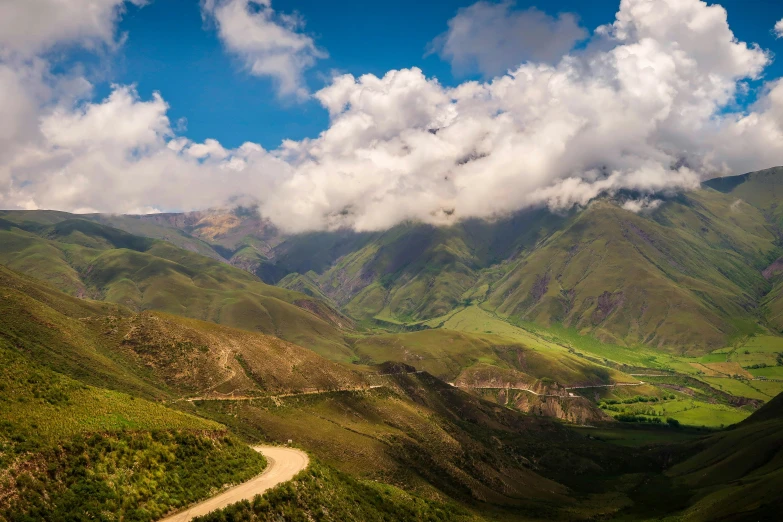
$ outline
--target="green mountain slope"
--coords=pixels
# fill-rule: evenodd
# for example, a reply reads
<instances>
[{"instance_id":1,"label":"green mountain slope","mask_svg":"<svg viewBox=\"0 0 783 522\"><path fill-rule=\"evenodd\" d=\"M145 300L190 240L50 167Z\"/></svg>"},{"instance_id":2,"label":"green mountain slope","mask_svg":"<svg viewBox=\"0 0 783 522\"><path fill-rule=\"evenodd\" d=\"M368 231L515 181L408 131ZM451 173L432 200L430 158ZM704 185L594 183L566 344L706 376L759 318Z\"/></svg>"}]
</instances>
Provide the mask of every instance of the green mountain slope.
<instances>
[{"instance_id":1,"label":"green mountain slope","mask_svg":"<svg viewBox=\"0 0 783 522\"><path fill-rule=\"evenodd\" d=\"M783 500L780 495L783 485L783 395L779 395L745 421L726 431L716 434L697 444L698 450L696 454L672 467L666 474L673 479L676 486L691 491L693 495L689 500L690 505L682 514L683 520L773 520L779 516L783 507Z\"/></svg>"},{"instance_id":2,"label":"green mountain slope","mask_svg":"<svg viewBox=\"0 0 783 522\"><path fill-rule=\"evenodd\" d=\"M442 317L472 302L513 321L531 321L544 326L558 324L612 343L632 346L642 344L687 353L698 353L729 344L732 340L765 327L783 331L783 287L778 282L783 263L774 264L781 252L779 231L783 214L778 202L783 192L783 170L774 169L706 182L702 188L676 197L664 198L658 208L637 214L621 208L626 194L594 201L588 208L558 216L544 209L530 210L491 221L472 220L441 228L407 222L383 232L357 234L346 230L286 236L251 209L142 216L87 216L92 220L106 222L141 235L166 239L178 245L223 259L266 280L339 308L365 326L393 328ZM36 233L69 217L67 213L9 213L3 218ZM4 262L23 270L42 257L59 255L44 245L21 245L17 249L26 252ZM50 266L39 273L73 293L88 292L74 275L60 266ZM118 289L110 298L140 302L139 294L128 281L114 281ZM174 305L160 297L153 308L178 313ZM103 248L75 236L69 240L87 248ZM248 319L230 319L225 324L247 328ZM207 314L188 312L191 316L216 320Z\"/></svg>"},{"instance_id":3,"label":"green mountain slope","mask_svg":"<svg viewBox=\"0 0 783 522\"><path fill-rule=\"evenodd\" d=\"M312 351L268 335L225 327L211 323L150 311L137 314L121 306L68 296L43 283L0 266L0 341L14 347L39 364L83 382L150 398L167 399L191 395L264 395L295 392L305 389L326 389L360 387L367 385L361 376L348 368L325 360Z\"/></svg>"},{"instance_id":4,"label":"green mountain slope","mask_svg":"<svg viewBox=\"0 0 783 522\"><path fill-rule=\"evenodd\" d=\"M704 191L664 203L652 216L639 216L608 202L598 201L576 216L560 231L529 255L515 262L506 275L490 289L486 306L505 316L545 324L560 323L616 344L645 344L696 351L723 346L734 336L748 333L763 316L756 308L769 287L761 272L778 252L773 231L766 224L760 211L748 205L733 206L733 200L713 191Z\"/></svg>"},{"instance_id":5,"label":"green mountain slope","mask_svg":"<svg viewBox=\"0 0 783 522\"><path fill-rule=\"evenodd\" d=\"M27 216L8 212L5 216L0 232L0 263L49 282L71 295L94 298L120 304L134 310L158 310L275 335L308 347L335 359L347 358L349 353L344 343L341 328L351 325L349 321L327 305L303 294L267 285L248 273L221 262L180 249L166 242L139 237L86 220L69 219L48 226L30 225ZM13 223L8 218L16 218L20 223Z\"/></svg>"},{"instance_id":6,"label":"green mountain slope","mask_svg":"<svg viewBox=\"0 0 783 522\"><path fill-rule=\"evenodd\" d=\"M661 513L650 508L643 495L675 495L662 511L703 520L725 515L773 512L779 476L780 398L772 401L746 422L694 442L659 449L622 447L577 432L553 419L527 415L456 388L427 373L412 373L404 365L384 364L363 375L282 340L258 333L151 311L138 313L120 305L81 299L61 293L48 284L0 267L0 351L3 392L0 396L0 480L3 485L0 507L5 518L63 518L63 514L102 510L130 520L152 520L224 485L255 475L264 463L224 428L246 439L284 442L291 438L318 458L316 467L243 512L262 519L284 512L311 514L325 504L338 513L357 513L370 518L413 513L423 517L581 520ZM623 375L536 337L527 345L510 341L505 333L472 333L438 329L352 338L352 349L375 362L402 358L385 352L398 351L449 379L517 379L533 387L547 385L538 375L549 375L566 384L617 382ZM66 252L73 247L113 253L126 238L108 230L103 235L63 226L44 240ZM356 497L350 504L322 494L326 486ZM659 441L679 431L662 425L655 433ZM76 240L102 243L102 248L77 244ZM629 489L614 484L638 484Z\"/></svg>"},{"instance_id":7,"label":"green mountain slope","mask_svg":"<svg viewBox=\"0 0 783 522\"><path fill-rule=\"evenodd\" d=\"M226 484L242 482L262 469L265 462L218 423L172 409L144 398L167 396L106 347L112 334L115 324L129 313L115 306L75 299L0 267L0 408L0 520L86 520L101 511L105 520L154 521L166 513L203 498ZM100 387L101 383L111 384L112 390Z\"/></svg>"},{"instance_id":8,"label":"green mountain slope","mask_svg":"<svg viewBox=\"0 0 783 522\"><path fill-rule=\"evenodd\" d=\"M284 236L256 214L246 210L143 217L144 222L170 227L210 245L240 267L269 277L280 285L333 303L367 326L419 323L443 316L472 302L513 321L532 321L540 325L560 325L618 344L651 346L694 354L729 344L735 338L768 326L783 331L783 291L778 283L779 230L783 214L777 202L783 193L783 172L779 168L743 176L710 181L700 189L675 197L664 198L657 209L636 214L621 207L626 195L594 201L588 208L558 216L544 209L531 210L490 222L474 220L443 228L407 223L383 232L364 234L341 231Z\"/></svg>"}]
</instances>

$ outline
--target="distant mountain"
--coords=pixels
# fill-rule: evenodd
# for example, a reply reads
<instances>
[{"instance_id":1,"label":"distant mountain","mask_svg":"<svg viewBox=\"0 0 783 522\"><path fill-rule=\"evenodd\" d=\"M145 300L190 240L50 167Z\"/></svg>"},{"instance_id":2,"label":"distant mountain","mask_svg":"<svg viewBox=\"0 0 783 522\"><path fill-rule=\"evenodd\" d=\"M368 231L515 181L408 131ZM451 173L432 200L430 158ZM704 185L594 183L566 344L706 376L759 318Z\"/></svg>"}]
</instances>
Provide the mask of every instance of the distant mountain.
<instances>
[{"instance_id":1,"label":"distant mountain","mask_svg":"<svg viewBox=\"0 0 783 522\"><path fill-rule=\"evenodd\" d=\"M636 213L623 208L631 193L595 200L585 208L560 215L539 208L492 221L470 220L445 228L407 222L384 232L362 233L343 231L285 235L251 209L142 216L88 216L144 236L168 239L179 245L218 258L259 276L263 280L331 303L346 314L370 326L413 325L441 317L472 303L511 321L531 321L544 326L557 324L618 344L640 344L694 353L726 345L734 338L762 329L783 330L783 286L776 275L783 270L780 245L783 220L783 168L706 182L701 189L673 197L661 197L657 208Z\"/></svg>"}]
</instances>

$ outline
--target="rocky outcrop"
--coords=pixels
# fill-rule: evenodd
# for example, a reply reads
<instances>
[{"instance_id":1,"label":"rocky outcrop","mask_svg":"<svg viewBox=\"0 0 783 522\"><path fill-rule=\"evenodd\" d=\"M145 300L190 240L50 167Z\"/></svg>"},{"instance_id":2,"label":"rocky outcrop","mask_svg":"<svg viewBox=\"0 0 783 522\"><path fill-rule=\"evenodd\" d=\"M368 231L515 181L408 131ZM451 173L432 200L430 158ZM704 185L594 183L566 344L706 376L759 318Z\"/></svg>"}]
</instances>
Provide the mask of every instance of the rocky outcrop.
<instances>
[{"instance_id":1,"label":"rocky outcrop","mask_svg":"<svg viewBox=\"0 0 783 522\"><path fill-rule=\"evenodd\" d=\"M612 421L612 419L587 399L577 396L550 396L536 395L522 390L502 390L496 395L499 403L530 414L557 418L569 423L583 425L598 422Z\"/></svg>"}]
</instances>

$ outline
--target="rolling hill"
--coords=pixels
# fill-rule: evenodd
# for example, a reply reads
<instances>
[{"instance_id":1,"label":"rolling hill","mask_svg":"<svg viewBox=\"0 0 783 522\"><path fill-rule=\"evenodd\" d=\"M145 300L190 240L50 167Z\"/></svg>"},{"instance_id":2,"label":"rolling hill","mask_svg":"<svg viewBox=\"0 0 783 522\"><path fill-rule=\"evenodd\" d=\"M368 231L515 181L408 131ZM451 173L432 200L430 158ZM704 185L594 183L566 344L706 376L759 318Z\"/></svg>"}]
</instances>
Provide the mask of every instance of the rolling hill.
<instances>
[{"instance_id":1,"label":"rolling hill","mask_svg":"<svg viewBox=\"0 0 783 522\"><path fill-rule=\"evenodd\" d=\"M122 305L134 311L157 310L274 335L305 346L335 359L350 357L343 339L343 328L351 328L351 321L325 303L302 294L265 284L252 275L225 263L178 248L167 242L137 236L87 220L71 218L58 221L50 213L38 214L6 212L0 219L0 263L48 282L67 293L79 297L89 297Z\"/></svg>"}]
</instances>

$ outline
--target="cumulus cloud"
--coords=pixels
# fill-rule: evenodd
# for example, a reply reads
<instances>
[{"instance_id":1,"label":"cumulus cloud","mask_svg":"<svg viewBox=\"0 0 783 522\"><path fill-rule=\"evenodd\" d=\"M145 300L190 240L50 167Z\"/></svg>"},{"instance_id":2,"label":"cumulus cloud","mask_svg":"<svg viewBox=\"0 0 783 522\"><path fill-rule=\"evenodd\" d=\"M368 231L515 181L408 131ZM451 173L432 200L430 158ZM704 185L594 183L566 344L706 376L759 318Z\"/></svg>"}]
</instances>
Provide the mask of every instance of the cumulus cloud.
<instances>
[{"instance_id":1,"label":"cumulus cloud","mask_svg":"<svg viewBox=\"0 0 783 522\"><path fill-rule=\"evenodd\" d=\"M325 52L317 48L312 38L300 32L304 24L300 16L275 12L271 5L271 0L202 0L202 12L206 18L214 20L221 40L227 49L241 58L250 73L254 75L270 77L275 80L281 95L291 95L301 98L307 97L308 91L304 84L303 72L315 64L316 60L327 56Z\"/></svg>"},{"instance_id":2,"label":"cumulus cloud","mask_svg":"<svg viewBox=\"0 0 783 522\"><path fill-rule=\"evenodd\" d=\"M448 30L431 42L429 52L435 52L451 63L454 70L460 74L478 72L487 77L505 73L509 69L529 60L551 63L557 61L579 41L585 39L588 34L579 24L575 14L567 13L552 17L535 8L519 11L513 10L514 2L492 3L481 1L468 7L460 9L456 16L448 21Z\"/></svg>"},{"instance_id":3,"label":"cumulus cloud","mask_svg":"<svg viewBox=\"0 0 783 522\"><path fill-rule=\"evenodd\" d=\"M98 45L113 44L115 35L114 25L124 9L127 0L2 0L0 4L0 47L26 55L31 55L45 50L56 43L76 43L86 47L94 47ZM128 0L128 4L144 5L147 0Z\"/></svg>"},{"instance_id":4,"label":"cumulus cloud","mask_svg":"<svg viewBox=\"0 0 783 522\"><path fill-rule=\"evenodd\" d=\"M390 71L384 75L337 76L314 96L330 114L330 124L319 136L299 141L288 140L272 151L250 142L231 150L212 139L197 144L173 130L162 95L142 100L131 86L119 86L103 101L79 101L79 80L51 74L45 61L0 62L0 116L14 123L0 128L0 205L7 208L91 209L112 212L203 209L250 195L258 204L261 213L289 232L346 226L361 230L379 230L408 219L443 225L471 217L491 218L534 205L560 209L586 204L598 196L632 191L639 196L625 207L638 212L658 205L659 195L696 188L703 178L758 169L783 163L783 81L767 81L753 106L739 110L734 101L748 79L759 79L771 58L764 50L737 40L728 26L725 9L696 0L623 0L613 23L600 27L594 36L600 44L550 63L529 60L488 81L471 81L449 88L415 68Z\"/></svg>"},{"instance_id":5,"label":"cumulus cloud","mask_svg":"<svg viewBox=\"0 0 783 522\"><path fill-rule=\"evenodd\" d=\"M783 36L783 19L781 19L774 25L773 32L776 36L778 38L782 38Z\"/></svg>"}]
</instances>

